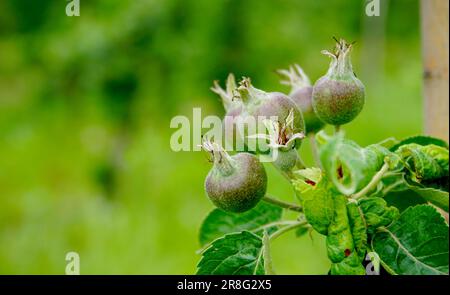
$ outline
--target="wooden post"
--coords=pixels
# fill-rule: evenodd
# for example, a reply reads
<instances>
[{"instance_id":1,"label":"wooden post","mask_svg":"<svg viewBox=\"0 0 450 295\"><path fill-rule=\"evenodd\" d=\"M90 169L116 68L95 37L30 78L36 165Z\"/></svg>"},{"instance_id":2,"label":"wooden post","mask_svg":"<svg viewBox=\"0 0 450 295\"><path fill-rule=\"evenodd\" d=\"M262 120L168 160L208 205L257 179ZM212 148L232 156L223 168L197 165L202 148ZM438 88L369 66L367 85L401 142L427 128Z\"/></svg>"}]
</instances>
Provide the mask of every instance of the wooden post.
<instances>
[{"instance_id":1,"label":"wooden post","mask_svg":"<svg viewBox=\"0 0 450 295\"><path fill-rule=\"evenodd\" d=\"M421 0L421 20L422 46L424 70L424 98L425 120L425 133L429 135L438 137L449 141L449 40L449 0Z\"/></svg>"}]
</instances>

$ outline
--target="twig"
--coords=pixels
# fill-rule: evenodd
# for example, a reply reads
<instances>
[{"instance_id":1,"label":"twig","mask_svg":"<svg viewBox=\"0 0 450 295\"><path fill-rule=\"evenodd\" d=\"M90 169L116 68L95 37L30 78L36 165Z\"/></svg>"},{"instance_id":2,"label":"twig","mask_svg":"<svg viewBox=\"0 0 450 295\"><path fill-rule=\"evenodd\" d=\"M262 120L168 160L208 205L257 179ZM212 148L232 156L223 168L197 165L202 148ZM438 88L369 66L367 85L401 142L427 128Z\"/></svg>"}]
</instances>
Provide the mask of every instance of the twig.
<instances>
[{"instance_id":1,"label":"twig","mask_svg":"<svg viewBox=\"0 0 450 295\"><path fill-rule=\"evenodd\" d=\"M264 201L283 208L293 211L298 212L303 212L303 208L299 205L292 203L286 202L272 197L268 195L267 195L262 198L263 202Z\"/></svg>"},{"instance_id":2,"label":"twig","mask_svg":"<svg viewBox=\"0 0 450 295\"><path fill-rule=\"evenodd\" d=\"M273 227L281 226L285 226L294 224L298 222L297 220L284 220L282 221L278 221L269 223L256 228L251 230L253 232L257 232L261 230L266 230Z\"/></svg>"},{"instance_id":3,"label":"twig","mask_svg":"<svg viewBox=\"0 0 450 295\"><path fill-rule=\"evenodd\" d=\"M376 173L368 184L362 189L357 193L352 196L352 198L356 200L365 195L378 185L378 184L381 179L389 169L389 165L385 160L385 162L381 169Z\"/></svg>"},{"instance_id":4,"label":"twig","mask_svg":"<svg viewBox=\"0 0 450 295\"><path fill-rule=\"evenodd\" d=\"M273 267L270 250L270 237L267 231L265 229L263 237L263 248L264 266L265 274L267 275L271 275L275 274Z\"/></svg>"},{"instance_id":5,"label":"twig","mask_svg":"<svg viewBox=\"0 0 450 295\"><path fill-rule=\"evenodd\" d=\"M318 166L316 167L322 168L320 160L319 155L317 144L314 133L312 133L308 136L310 137L310 142L312 153L315 163Z\"/></svg>"},{"instance_id":6,"label":"twig","mask_svg":"<svg viewBox=\"0 0 450 295\"><path fill-rule=\"evenodd\" d=\"M297 223L284 227L274 233L270 236L270 241L274 240L275 239L281 235L291 230L308 224L308 222L306 221L298 221Z\"/></svg>"},{"instance_id":7,"label":"twig","mask_svg":"<svg viewBox=\"0 0 450 295\"><path fill-rule=\"evenodd\" d=\"M335 125L335 133L339 133L341 129L341 125Z\"/></svg>"}]
</instances>

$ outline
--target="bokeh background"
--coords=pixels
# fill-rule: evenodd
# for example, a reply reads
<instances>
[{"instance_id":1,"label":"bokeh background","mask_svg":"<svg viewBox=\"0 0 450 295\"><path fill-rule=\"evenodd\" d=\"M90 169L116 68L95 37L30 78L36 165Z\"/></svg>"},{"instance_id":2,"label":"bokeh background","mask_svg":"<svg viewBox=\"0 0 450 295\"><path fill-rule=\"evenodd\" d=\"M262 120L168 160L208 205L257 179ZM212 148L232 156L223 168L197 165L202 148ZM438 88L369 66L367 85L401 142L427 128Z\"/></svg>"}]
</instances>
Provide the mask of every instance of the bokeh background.
<instances>
[{"instance_id":1,"label":"bokeh background","mask_svg":"<svg viewBox=\"0 0 450 295\"><path fill-rule=\"evenodd\" d=\"M174 115L192 116L192 107L201 107L203 115L224 114L220 101L209 89L214 79L224 80L229 72L250 76L257 88L288 92L288 88L279 84L275 70L298 62L314 81L327 71L329 59L319 53L323 49L332 49L334 36L356 41L353 56L354 70L367 87L367 104L359 117L344 128L349 137L364 145L392 136L399 138L421 132L423 123L418 0L381 1L381 16L369 18L365 16L365 0L240 0L81 0L81 17L66 17L64 0L1 0L0 5L0 274L63 274L66 266L65 256L68 251L77 251L81 258L81 274L192 274L199 259L197 235L202 220L212 208L203 191L204 178L210 166L204 153L198 152L173 152L170 148L170 121ZM277 239L272 247L276 272L287 274L325 274L328 267L323 238L316 234L299 238L292 233ZM294 201L292 188L269 165L269 191L287 201ZM307 142L301 152L307 162L312 163Z\"/></svg>"}]
</instances>

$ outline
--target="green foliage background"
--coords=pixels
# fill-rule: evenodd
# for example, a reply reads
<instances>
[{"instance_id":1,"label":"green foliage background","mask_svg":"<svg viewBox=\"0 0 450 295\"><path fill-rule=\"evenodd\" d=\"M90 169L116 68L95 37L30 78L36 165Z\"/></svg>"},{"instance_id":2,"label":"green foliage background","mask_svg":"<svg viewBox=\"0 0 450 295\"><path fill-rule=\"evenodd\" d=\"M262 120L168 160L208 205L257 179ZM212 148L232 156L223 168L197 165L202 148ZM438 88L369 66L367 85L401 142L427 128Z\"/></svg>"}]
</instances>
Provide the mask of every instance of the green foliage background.
<instances>
[{"instance_id":1,"label":"green foliage background","mask_svg":"<svg viewBox=\"0 0 450 295\"><path fill-rule=\"evenodd\" d=\"M203 192L203 180L210 166L204 154L197 152L173 153L169 147L171 118L176 115L192 116L192 107L202 107L203 115L224 114L220 102L209 89L213 79L224 80L229 72L252 77L255 86L267 90L289 91L279 84L274 70L295 62L301 65L314 81L326 71L329 61L319 50L333 47L332 35L357 42L353 55L354 70L367 87L367 103L360 117L344 128L349 137L364 145L392 136L400 138L422 132L421 70L418 1L408 0L382 1L382 16L369 18L364 13L365 0L272 0L162 0L81 0L81 17L65 16L66 1L1 0L0 8L0 273L64 273L66 252L75 251L81 255L81 272L85 274L175 274L194 273L199 256L194 253L200 247L197 235L202 220L213 207ZM277 273L324 274L329 267L322 236L296 238L293 233L277 240L273 245L274 263ZM269 192L289 201L293 200L292 188L269 165ZM305 143L302 148L306 162L310 162L309 146Z\"/></svg>"}]
</instances>

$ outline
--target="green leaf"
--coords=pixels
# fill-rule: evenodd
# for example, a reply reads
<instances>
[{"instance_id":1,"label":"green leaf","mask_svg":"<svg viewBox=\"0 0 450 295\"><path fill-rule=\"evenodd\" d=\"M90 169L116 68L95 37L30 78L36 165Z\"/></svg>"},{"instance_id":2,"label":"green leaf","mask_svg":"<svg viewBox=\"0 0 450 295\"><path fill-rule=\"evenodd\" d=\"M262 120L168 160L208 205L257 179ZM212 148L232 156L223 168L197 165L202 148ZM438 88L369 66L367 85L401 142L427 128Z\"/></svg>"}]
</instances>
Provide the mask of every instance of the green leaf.
<instances>
[{"instance_id":1,"label":"green leaf","mask_svg":"<svg viewBox=\"0 0 450 295\"><path fill-rule=\"evenodd\" d=\"M331 270L331 275L348 275L365 274L365 270L363 266L356 250L347 210L347 200L345 196L339 195L335 195L333 199L334 201L334 214L333 219L329 227L326 242L328 256L332 263Z\"/></svg>"},{"instance_id":2,"label":"green leaf","mask_svg":"<svg viewBox=\"0 0 450 295\"><path fill-rule=\"evenodd\" d=\"M367 230L366 225L362 211L355 202L351 202L347 204L347 210L349 221L350 226L352 234L355 247L361 262L365 259L366 255L367 245Z\"/></svg>"},{"instance_id":3,"label":"green leaf","mask_svg":"<svg viewBox=\"0 0 450 295\"><path fill-rule=\"evenodd\" d=\"M419 205L405 210L402 214L399 219L386 228L382 228L373 236L372 243L372 248L379 256L383 265L390 273L395 274L422 275L420 274L435 275L448 274L449 252L449 229L443 217L432 206L426 205Z\"/></svg>"},{"instance_id":4,"label":"green leaf","mask_svg":"<svg viewBox=\"0 0 450 295\"><path fill-rule=\"evenodd\" d=\"M366 273L365 268L362 266L360 258L355 251L347 257L341 261L337 263L332 263L330 271L331 275L365 275Z\"/></svg>"},{"instance_id":5,"label":"green leaf","mask_svg":"<svg viewBox=\"0 0 450 295\"><path fill-rule=\"evenodd\" d=\"M258 234L262 234L262 227L270 223L275 222L280 220L282 215L282 208L261 201L256 207L246 212L238 214L239 213L231 213L223 211L219 209L214 209L205 219L200 229L199 239L202 246L226 234L236 232L240 232L244 230L253 231ZM269 233L273 232L277 228L273 227L268 229Z\"/></svg>"},{"instance_id":6,"label":"green leaf","mask_svg":"<svg viewBox=\"0 0 450 295\"><path fill-rule=\"evenodd\" d=\"M448 149L435 145L428 145L424 146L416 144L406 144L408 145L403 145L397 149L396 153L400 156L406 168L410 172L409 177L412 181L425 184L429 182L449 176L449 153Z\"/></svg>"},{"instance_id":7,"label":"green leaf","mask_svg":"<svg viewBox=\"0 0 450 295\"><path fill-rule=\"evenodd\" d=\"M325 177L321 175L321 170L317 168L309 168L301 170L295 172L296 178L292 182L299 198L302 204L304 213L307 220L316 231L322 234L327 235L328 227L333 217L333 199L331 186Z\"/></svg>"},{"instance_id":8,"label":"green leaf","mask_svg":"<svg viewBox=\"0 0 450 295\"><path fill-rule=\"evenodd\" d=\"M441 139L428 136L425 136L419 135L417 136L413 136L402 140L398 143L390 147L390 151L394 152L401 146L413 143L420 145L424 145L423 146L432 144L435 145L443 147L448 149L449 148L448 143Z\"/></svg>"},{"instance_id":9,"label":"green leaf","mask_svg":"<svg viewBox=\"0 0 450 295\"><path fill-rule=\"evenodd\" d=\"M392 205L396 207L401 211L410 206L426 203L427 201L448 212L449 206L449 192L439 188L443 186L428 187L423 184L420 184L407 179L403 173L397 176L392 176L387 179L382 179L383 185L381 195L375 194L374 195L382 197ZM424 183L429 185L433 183ZM439 179L434 181L437 183Z\"/></svg>"},{"instance_id":10,"label":"green leaf","mask_svg":"<svg viewBox=\"0 0 450 295\"><path fill-rule=\"evenodd\" d=\"M332 262L338 263L344 259L344 258L350 254L347 252L353 252L354 248L354 244L348 218L347 211L346 203L347 201L345 197L341 195L336 195L334 198L334 214L332 222L329 227L328 232L327 241L327 248L328 256Z\"/></svg>"},{"instance_id":11,"label":"green leaf","mask_svg":"<svg viewBox=\"0 0 450 295\"><path fill-rule=\"evenodd\" d=\"M407 184L411 190L422 197L422 198L447 212L449 211L449 193L445 191L429 187L422 187L418 185L416 185L410 182L407 182Z\"/></svg>"},{"instance_id":12,"label":"green leaf","mask_svg":"<svg viewBox=\"0 0 450 295\"><path fill-rule=\"evenodd\" d=\"M392 206L397 208L400 213L407 209L407 208L422 204L427 204L427 201L415 192L409 189L405 190L392 192L387 193L383 198L386 202L388 206Z\"/></svg>"},{"instance_id":13,"label":"green leaf","mask_svg":"<svg viewBox=\"0 0 450 295\"><path fill-rule=\"evenodd\" d=\"M406 190L411 193L411 196L417 195L427 201L448 212L449 206L449 196L448 192L449 180L449 154L448 149L433 144L427 145L421 145L414 143L401 145L397 150L396 153L401 156L406 172L397 176L396 179L401 185L397 186L395 190ZM389 198L395 201L392 197L392 194L388 194ZM383 183L387 182L383 178Z\"/></svg>"},{"instance_id":14,"label":"green leaf","mask_svg":"<svg viewBox=\"0 0 450 295\"><path fill-rule=\"evenodd\" d=\"M382 197L386 194L390 192L394 192L407 190L408 188L404 179L405 173L401 171L405 168L403 166L400 170L390 172L383 176L381 180L381 186L379 183L379 187L381 195L376 195Z\"/></svg>"},{"instance_id":15,"label":"green leaf","mask_svg":"<svg viewBox=\"0 0 450 295\"><path fill-rule=\"evenodd\" d=\"M250 275L254 274L259 275L264 274L263 242L261 237L247 231L239 233L228 234L221 238L214 240L212 244L203 252L202 257L197 267L198 269L197 274L202 275Z\"/></svg>"},{"instance_id":16,"label":"green leaf","mask_svg":"<svg viewBox=\"0 0 450 295\"><path fill-rule=\"evenodd\" d=\"M328 139L324 145L320 147L320 159L327 176L337 189L344 195L350 195L358 191L368 184L372 178L384 164L385 158L392 158L392 168L396 165L398 158L393 155L389 150L379 145L373 145L363 148L358 145L354 142L344 138L342 133L340 133Z\"/></svg>"},{"instance_id":17,"label":"green leaf","mask_svg":"<svg viewBox=\"0 0 450 295\"><path fill-rule=\"evenodd\" d=\"M378 227L382 226L386 226L390 224L399 217L399 212L397 208L393 207L389 207L384 199L377 197L371 197L359 200L359 207L363 213L367 228L369 233L374 233Z\"/></svg>"}]
</instances>

